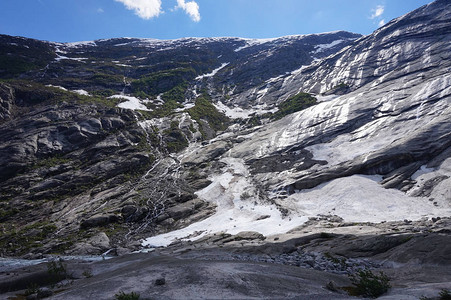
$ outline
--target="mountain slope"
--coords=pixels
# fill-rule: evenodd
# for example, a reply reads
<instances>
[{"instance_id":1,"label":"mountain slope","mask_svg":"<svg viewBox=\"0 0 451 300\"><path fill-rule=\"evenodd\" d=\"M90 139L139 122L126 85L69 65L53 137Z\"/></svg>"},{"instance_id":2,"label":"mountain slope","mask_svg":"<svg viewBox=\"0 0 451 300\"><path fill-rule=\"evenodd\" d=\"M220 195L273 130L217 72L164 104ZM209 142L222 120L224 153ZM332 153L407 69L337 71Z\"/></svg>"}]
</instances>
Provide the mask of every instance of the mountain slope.
<instances>
[{"instance_id":1,"label":"mountain slope","mask_svg":"<svg viewBox=\"0 0 451 300\"><path fill-rule=\"evenodd\" d=\"M269 90L259 101L266 102L277 101L302 91L329 91L326 95L317 95L318 104L274 122L247 131L231 130L229 134L218 137L216 142L196 150L196 155L187 151L181 161L187 165L199 162L199 157L208 157L215 145L222 146L226 142L234 143L224 155L214 158L224 164L221 172L209 176L214 183L197 194L223 208L220 213L205 221L182 231L148 239L145 244L154 245L165 244L173 239L209 228L203 233L224 231L234 234L251 228L266 235L284 232L307 221L308 217L329 216L349 222L378 222L450 215L451 184L450 177L451 129L449 120L451 97L449 70L450 4L444 1L436 1L388 24L371 35L360 39L340 52L286 77L279 78L273 82L274 91ZM340 91L345 95L331 94L329 89L342 80L346 87ZM254 208L247 198L260 204ZM280 213L272 211L276 206Z\"/></svg>"},{"instance_id":2,"label":"mountain slope","mask_svg":"<svg viewBox=\"0 0 451 300\"><path fill-rule=\"evenodd\" d=\"M251 230L269 236L300 228L315 218L347 222L380 222L450 216L450 80L450 3L440 0L392 21L367 37L341 31L331 33L260 40L232 38L184 39L169 41L127 38L63 44L2 36L1 57L15 64L1 66L0 181L1 196L0 220L4 234L0 239L2 255L27 255L31 257L46 253L96 254L106 252L122 253L145 246L166 245L179 239L199 239L215 233L237 234ZM253 241L261 235L250 235Z\"/></svg>"}]
</instances>

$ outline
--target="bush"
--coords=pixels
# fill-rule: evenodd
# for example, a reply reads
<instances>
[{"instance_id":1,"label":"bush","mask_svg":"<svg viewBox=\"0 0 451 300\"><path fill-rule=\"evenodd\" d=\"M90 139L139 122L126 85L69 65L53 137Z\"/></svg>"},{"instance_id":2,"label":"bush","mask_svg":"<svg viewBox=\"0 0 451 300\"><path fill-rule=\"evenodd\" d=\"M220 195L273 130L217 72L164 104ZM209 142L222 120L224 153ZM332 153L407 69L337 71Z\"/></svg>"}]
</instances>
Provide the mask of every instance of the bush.
<instances>
[{"instance_id":1,"label":"bush","mask_svg":"<svg viewBox=\"0 0 451 300\"><path fill-rule=\"evenodd\" d=\"M316 98L311 95L306 93L301 92L290 97L286 100L278 105L279 110L272 115L270 119L276 120L280 119L287 115L303 110L307 108L316 104Z\"/></svg>"},{"instance_id":2,"label":"bush","mask_svg":"<svg viewBox=\"0 0 451 300\"><path fill-rule=\"evenodd\" d=\"M115 294L115 299L120 300L136 300L140 299L140 294L133 292L129 293L125 293L122 291L118 292L120 293Z\"/></svg>"},{"instance_id":3,"label":"bush","mask_svg":"<svg viewBox=\"0 0 451 300\"><path fill-rule=\"evenodd\" d=\"M52 282L56 283L60 281L69 277L67 270L66 265L64 264L62 259L60 259L56 261L51 261L47 263L47 270L49 275L50 275Z\"/></svg>"},{"instance_id":4,"label":"bush","mask_svg":"<svg viewBox=\"0 0 451 300\"><path fill-rule=\"evenodd\" d=\"M442 300L451 300L451 295L450 291L446 289L442 289L439 294L439 299Z\"/></svg>"},{"instance_id":5,"label":"bush","mask_svg":"<svg viewBox=\"0 0 451 300\"><path fill-rule=\"evenodd\" d=\"M349 276L351 281L354 286L344 289L348 290L348 293L353 296L361 296L371 298L376 298L382 295L387 292L390 287L391 287L389 283L390 279L382 272L378 275L374 274L371 270L365 269L367 270L361 270L357 273Z\"/></svg>"}]
</instances>

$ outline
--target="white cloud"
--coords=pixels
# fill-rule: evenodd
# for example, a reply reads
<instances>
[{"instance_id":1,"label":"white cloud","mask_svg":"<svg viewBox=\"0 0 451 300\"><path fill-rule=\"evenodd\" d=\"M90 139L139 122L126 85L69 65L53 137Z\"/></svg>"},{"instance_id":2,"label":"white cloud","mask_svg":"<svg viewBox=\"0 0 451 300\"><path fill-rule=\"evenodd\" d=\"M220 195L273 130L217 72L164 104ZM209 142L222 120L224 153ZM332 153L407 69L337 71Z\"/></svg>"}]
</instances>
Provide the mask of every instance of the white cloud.
<instances>
[{"instance_id":1,"label":"white cloud","mask_svg":"<svg viewBox=\"0 0 451 300\"><path fill-rule=\"evenodd\" d=\"M115 1L123 3L126 7L126 8L130 10L134 10L136 15L137 15L141 18L145 19L149 19L157 16L162 13L161 0L115 0Z\"/></svg>"},{"instance_id":2,"label":"white cloud","mask_svg":"<svg viewBox=\"0 0 451 300\"><path fill-rule=\"evenodd\" d=\"M381 27L385 25L386 24L384 19L383 19L381 20L380 20L378 24L379 24L379 27Z\"/></svg>"},{"instance_id":3,"label":"white cloud","mask_svg":"<svg viewBox=\"0 0 451 300\"><path fill-rule=\"evenodd\" d=\"M184 0L177 0L178 6L175 8L182 8L190 17L194 22L199 22L200 20L199 6L195 1L191 1L187 2Z\"/></svg>"},{"instance_id":4,"label":"white cloud","mask_svg":"<svg viewBox=\"0 0 451 300\"><path fill-rule=\"evenodd\" d=\"M372 14L370 18L373 19L374 19L381 16L384 12L384 6L380 5L379 4L376 8L371 10L372 12Z\"/></svg>"},{"instance_id":5,"label":"white cloud","mask_svg":"<svg viewBox=\"0 0 451 300\"><path fill-rule=\"evenodd\" d=\"M104 10L102 8L98 8L97 11L99 13L104 13Z\"/></svg>"}]
</instances>

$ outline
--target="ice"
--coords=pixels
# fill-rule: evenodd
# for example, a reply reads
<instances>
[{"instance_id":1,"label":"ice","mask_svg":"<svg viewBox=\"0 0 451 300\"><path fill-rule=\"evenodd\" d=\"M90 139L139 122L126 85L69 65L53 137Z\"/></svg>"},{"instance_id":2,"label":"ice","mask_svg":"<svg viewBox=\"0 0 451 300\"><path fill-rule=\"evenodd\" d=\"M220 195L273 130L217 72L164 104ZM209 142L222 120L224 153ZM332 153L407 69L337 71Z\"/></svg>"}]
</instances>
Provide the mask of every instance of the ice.
<instances>
[{"instance_id":1,"label":"ice","mask_svg":"<svg viewBox=\"0 0 451 300\"><path fill-rule=\"evenodd\" d=\"M146 107L143 103L144 101L132 96L120 95L114 95L109 97L109 98L124 99L128 101L120 103L117 106L121 108L136 110L151 111L153 111L152 110Z\"/></svg>"},{"instance_id":2,"label":"ice","mask_svg":"<svg viewBox=\"0 0 451 300\"><path fill-rule=\"evenodd\" d=\"M212 77L217 74L220 70L227 66L230 63L223 63L221 66L215 69L210 73L201 75L196 77L195 79L198 80L202 80L204 78Z\"/></svg>"}]
</instances>

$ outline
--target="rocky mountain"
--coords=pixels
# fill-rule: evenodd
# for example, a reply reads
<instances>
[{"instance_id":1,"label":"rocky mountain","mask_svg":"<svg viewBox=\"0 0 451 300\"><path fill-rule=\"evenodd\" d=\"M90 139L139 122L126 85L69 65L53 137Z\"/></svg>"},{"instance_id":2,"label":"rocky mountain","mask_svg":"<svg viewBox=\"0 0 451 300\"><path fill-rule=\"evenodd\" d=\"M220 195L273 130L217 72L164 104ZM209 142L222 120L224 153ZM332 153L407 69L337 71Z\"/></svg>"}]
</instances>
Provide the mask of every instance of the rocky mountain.
<instances>
[{"instance_id":1,"label":"rocky mountain","mask_svg":"<svg viewBox=\"0 0 451 300\"><path fill-rule=\"evenodd\" d=\"M285 37L277 39L257 40L233 38L185 39L166 41L128 38L64 44L37 41L18 37L2 36L2 92L1 157L2 223L5 233L2 242L4 254L25 254L32 249L41 252L69 251L95 253L110 250L110 237L117 236L121 241L111 243L125 246L143 236L180 227L214 213L214 204L197 197L194 192L209 185L206 173L200 177L197 168L191 167L178 174L174 173L176 166L174 153L181 151L193 142L207 141L234 123L245 123L248 118L238 121L230 119L217 109L212 99L225 97L226 86L238 91L252 87L271 77L308 64L347 45L360 36L345 31L324 34ZM76 245L86 230L84 239L99 235L108 242L99 248ZM38 235L24 239L20 236L30 231Z\"/></svg>"},{"instance_id":2,"label":"rocky mountain","mask_svg":"<svg viewBox=\"0 0 451 300\"><path fill-rule=\"evenodd\" d=\"M418 259L429 245L441 246L440 259L428 255L424 262L449 266L449 218L451 211L451 4L444 0L436 1L393 20L366 37L343 31L260 40L235 38L189 38L167 41L148 39L124 38L65 44L32 40L20 37L0 36L0 196L1 256L41 257L50 254L123 254L135 250L172 245L161 255L175 254L186 260L203 254L183 255L194 248L213 249L212 259L224 258L215 247L229 246L239 253L239 259L275 262L313 268L323 271L346 272L337 266L329 266L330 252L348 259L368 257L377 265L383 260L406 263L405 258ZM291 239L314 233L318 235L292 243ZM245 246L257 247L239 251L232 247ZM331 245L339 239L341 246Z\"/></svg>"}]
</instances>

